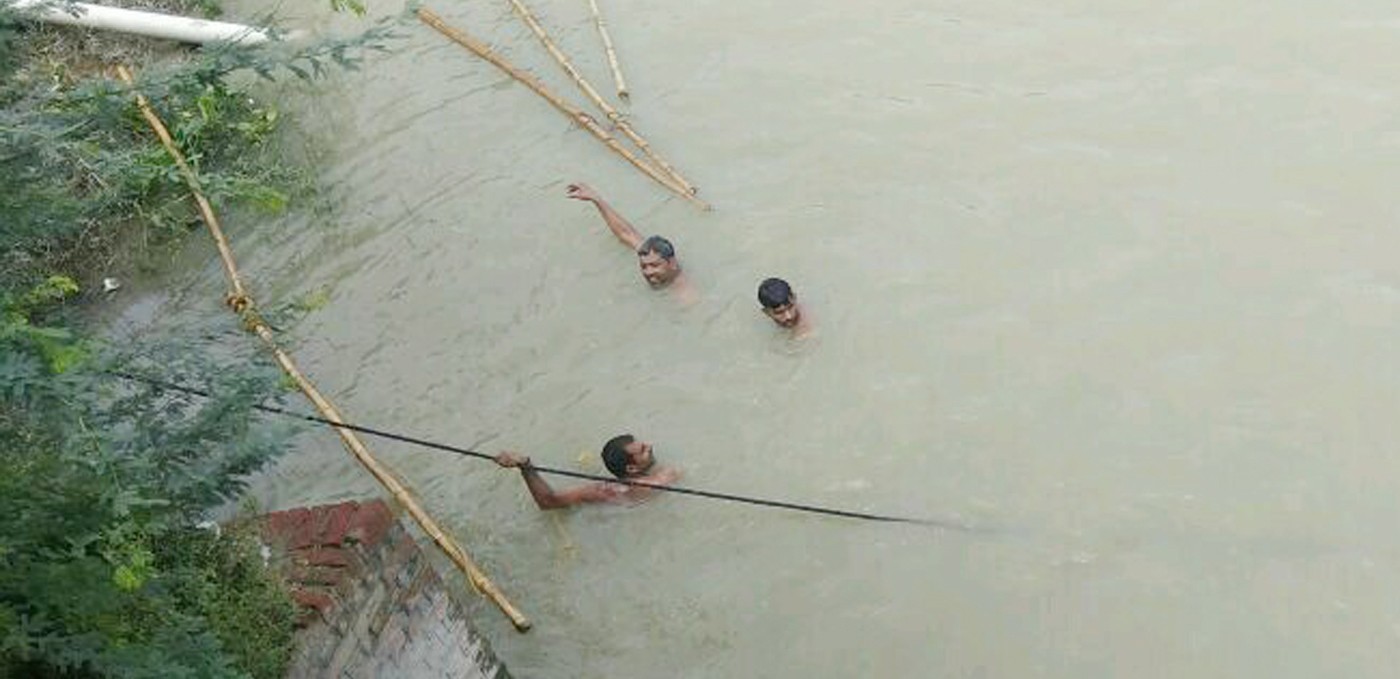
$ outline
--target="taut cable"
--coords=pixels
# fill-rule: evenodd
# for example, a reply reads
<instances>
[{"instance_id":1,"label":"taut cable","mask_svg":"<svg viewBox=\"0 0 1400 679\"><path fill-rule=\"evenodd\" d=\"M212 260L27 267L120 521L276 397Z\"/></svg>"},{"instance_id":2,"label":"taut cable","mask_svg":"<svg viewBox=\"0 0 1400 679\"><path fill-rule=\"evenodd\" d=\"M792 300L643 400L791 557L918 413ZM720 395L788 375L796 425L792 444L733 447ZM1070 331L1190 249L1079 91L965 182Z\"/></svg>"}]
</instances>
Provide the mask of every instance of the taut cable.
<instances>
[{"instance_id":1,"label":"taut cable","mask_svg":"<svg viewBox=\"0 0 1400 679\"><path fill-rule=\"evenodd\" d=\"M672 485L662 485L553 468L531 463L532 468L542 473L593 481L618 483L661 491L755 505L878 522L913 524L965 532L978 531L976 527L957 520L918 518L878 514L766 499ZM316 416L287 410L273 406L253 404L257 410L349 430L378 437L475 458L494 461L494 456L470 449L364 426L341 422L335 422ZM158 388L211 399L213 394L200 389L179 385L163 380L117 371L107 371L111 375Z\"/></svg>"}]
</instances>

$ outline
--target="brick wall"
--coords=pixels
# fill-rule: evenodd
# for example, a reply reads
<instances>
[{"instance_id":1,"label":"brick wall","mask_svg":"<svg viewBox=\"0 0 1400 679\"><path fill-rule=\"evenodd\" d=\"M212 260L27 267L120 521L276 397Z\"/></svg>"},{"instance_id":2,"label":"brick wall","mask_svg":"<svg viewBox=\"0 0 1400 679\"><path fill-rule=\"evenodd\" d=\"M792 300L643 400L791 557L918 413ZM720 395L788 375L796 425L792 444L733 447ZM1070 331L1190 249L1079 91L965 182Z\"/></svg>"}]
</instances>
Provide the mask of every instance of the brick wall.
<instances>
[{"instance_id":1,"label":"brick wall","mask_svg":"<svg viewBox=\"0 0 1400 679\"><path fill-rule=\"evenodd\" d=\"M265 515L261 521L263 540L272 549L272 561L291 585L293 596L302 608L297 650L287 676L293 679L398 677L417 678L509 679L509 674L474 629L412 538L381 500L294 509Z\"/></svg>"}]
</instances>

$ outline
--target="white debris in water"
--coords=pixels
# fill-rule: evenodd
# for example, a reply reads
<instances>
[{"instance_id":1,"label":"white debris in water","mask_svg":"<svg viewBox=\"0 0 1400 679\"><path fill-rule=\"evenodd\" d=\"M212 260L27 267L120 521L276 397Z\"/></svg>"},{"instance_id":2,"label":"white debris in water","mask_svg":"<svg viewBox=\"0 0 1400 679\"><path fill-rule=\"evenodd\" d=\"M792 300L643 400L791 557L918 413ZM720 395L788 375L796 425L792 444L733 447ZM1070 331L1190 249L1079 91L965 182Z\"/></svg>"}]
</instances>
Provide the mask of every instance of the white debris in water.
<instances>
[{"instance_id":1,"label":"white debris in water","mask_svg":"<svg viewBox=\"0 0 1400 679\"><path fill-rule=\"evenodd\" d=\"M102 288L103 292L108 293L114 292L122 286L119 280L113 277L106 277L102 279Z\"/></svg>"}]
</instances>

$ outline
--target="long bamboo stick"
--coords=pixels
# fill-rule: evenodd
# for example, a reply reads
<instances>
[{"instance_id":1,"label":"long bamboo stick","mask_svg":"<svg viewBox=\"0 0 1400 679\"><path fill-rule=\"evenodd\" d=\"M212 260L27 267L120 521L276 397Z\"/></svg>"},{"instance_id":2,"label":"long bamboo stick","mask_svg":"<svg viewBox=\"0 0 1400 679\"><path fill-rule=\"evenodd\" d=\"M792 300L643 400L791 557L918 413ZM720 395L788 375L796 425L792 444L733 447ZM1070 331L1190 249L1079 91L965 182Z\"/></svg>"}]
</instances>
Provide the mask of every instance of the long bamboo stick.
<instances>
[{"instance_id":1,"label":"long bamboo stick","mask_svg":"<svg viewBox=\"0 0 1400 679\"><path fill-rule=\"evenodd\" d=\"M229 246L211 206L203 194L197 176L188 165L162 122L143 95L137 92L135 96L140 111L176 164L193 195L208 228L218 248L232 291L228 301L269 349L284 372L292 378L325 419L342 425L345 421L333 405L298 368L290 356L280 348L271 330L256 312L256 307L244 288ZM352 430L337 427L336 431L349 451L380 483L463 572L475 589L494 602L520 632L528 631L532 624L505 596L462 549L423 508L407 487L386 467L375 459ZM134 86L133 78L125 67L118 65L116 71L119 78L129 86Z\"/></svg>"},{"instance_id":2,"label":"long bamboo stick","mask_svg":"<svg viewBox=\"0 0 1400 679\"><path fill-rule=\"evenodd\" d=\"M419 8L416 12L423 22L525 85L608 147L662 186L705 210L711 209L709 205L651 165L641 160L604 129L587 113L547 89L537 78L513 65L497 54L486 44L445 23L439 15L425 8Z\"/></svg>"},{"instance_id":3,"label":"long bamboo stick","mask_svg":"<svg viewBox=\"0 0 1400 679\"><path fill-rule=\"evenodd\" d=\"M446 533L418 502L411 492L395 475L376 460L351 430L336 428L343 442L357 459L395 498L439 547L464 573L473 587L493 602L507 616L518 631L527 632L533 624L513 604L450 535ZM306 396L314 403L325 419L337 423L345 423L340 413L298 369L290 357L279 347L266 324L259 323L255 325L255 332L272 351L285 372L293 378Z\"/></svg>"},{"instance_id":4,"label":"long bamboo stick","mask_svg":"<svg viewBox=\"0 0 1400 679\"><path fill-rule=\"evenodd\" d=\"M590 9L595 22L595 26L603 44L612 74L614 78L617 95L624 101L630 101L630 94L623 76L613 43L596 0L589 0Z\"/></svg>"},{"instance_id":5,"label":"long bamboo stick","mask_svg":"<svg viewBox=\"0 0 1400 679\"><path fill-rule=\"evenodd\" d=\"M211 231L216 234L215 240L226 275L231 288L230 298L242 298L246 296L231 250L223 237L220 223L209 202L200 190L197 176L176 147L169 132L141 93L136 92L135 96L142 115L156 134L171 156L183 178L190 187L200 213ZM117 76L130 87L135 85L130 73L123 65L116 65Z\"/></svg>"},{"instance_id":6,"label":"long bamboo stick","mask_svg":"<svg viewBox=\"0 0 1400 679\"><path fill-rule=\"evenodd\" d=\"M554 59L573 80L580 90L603 111L615 127L631 140L646 156L688 192L694 193L698 190L676 170L653 150L649 143L636 132L621 114L602 97L591 84L573 65L567 56L561 51L530 10L519 0L509 0L519 15Z\"/></svg>"}]
</instances>

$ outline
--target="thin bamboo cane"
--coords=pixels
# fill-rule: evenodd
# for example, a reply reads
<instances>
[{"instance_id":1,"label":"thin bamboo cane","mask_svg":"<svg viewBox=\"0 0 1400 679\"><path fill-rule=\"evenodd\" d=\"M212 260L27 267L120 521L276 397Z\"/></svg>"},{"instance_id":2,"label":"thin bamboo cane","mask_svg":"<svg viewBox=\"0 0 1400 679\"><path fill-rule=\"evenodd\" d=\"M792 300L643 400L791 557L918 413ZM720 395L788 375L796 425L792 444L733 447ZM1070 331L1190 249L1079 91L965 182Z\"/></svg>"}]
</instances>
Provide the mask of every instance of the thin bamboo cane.
<instances>
[{"instance_id":1,"label":"thin bamboo cane","mask_svg":"<svg viewBox=\"0 0 1400 679\"><path fill-rule=\"evenodd\" d=\"M554 59L573 80L580 90L603 111L616 128L626 136L653 162L688 192L694 193L698 190L676 170L653 150L648 142L638 134L618 111L607 102L573 65L566 55L560 50L530 10L519 0L509 0L519 15Z\"/></svg>"},{"instance_id":2,"label":"thin bamboo cane","mask_svg":"<svg viewBox=\"0 0 1400 679\"><path fill-rule=\"evenodd\" d=\"M620 65L609 33L604 20L597 4L597 0L589 0L590 9L598 32L602 41L612 74L614 78L617 95L624 101L630 101L630 95L624 78L620 69Z\"/></svg>"},{"instance_id":3,"label":"thin bamboo cane","mask_svg":"<svg viewBox=\"0 0 1400 679\"><path fill-rule=\"evenodd\" d=\"M235 311L243 315L246 322L269 349L284 372L291 377L306 396L329 422L343 424L344 420L336 409L298 368L290 356L280 348L271 330L256 312L252 299L246 294L228 243L212 208L200 189L198 178L175 145L167 129L142 94L136 93L136 99L142 114L176 164L192 193L219 251L233 292L229 299ZM381 484L464 573L473 587L496 604L520 632L528 631L532 624L504 595L461 548L422 507L406 486L386 467L378 462L352 431L337 426L336 430L348 450ZM133 78L125 67L118 65L116 69L118 77L129 86L134 86Z\"/></svg>"},{"instance_id":4,"label":"thin bamboo cane","mask_svg":"<svg viewBox=\"0 0 1400 679\"><path fill-rule=\"evenodd\" d=\"M198 188L199 184L197 177L175 145L167 129L150 106L146 98L140 93L136 91L135 96L141 113L172 157L180 173L190 187L198 208L205 222L216 236L215 240L231 289L231 296L241 298L247 297L228 243L223 238L220 224L209 202ZM129 86L134 86L134 82L130 73L123 65L116 65L116 71L119 78Z\"/></svg>"},{"instance_id":5,"label":"thin bamboo cane","mask_svg":"<svg viewBox=\"0 0 1400 679\"><path fill-rule=\"evenodd\" d=\"M493 602L507 616L518 631L526 633L533 625L495 585L451 536L446 533L419 503L408 488L388 469L378 462L350 430L337 427L337 432L346 446L363 466L386 488L448 557L462 570L474 588ZM272 351L285 372L295 380L302 391L316 406L327 420L337 423L345 423L338 411L298 369L289 356L279 347L266 324L258 323L255 327L256 333Z\"/></svg>"},{"instance_id":6,"label":"thin bamboo cane","mask_svg":"<svg viewBox=\"0 0 1400 679\"><path fill-rule=\"evenodd\" d=\"M662 186L705 210L711 209L709 205L676 183L671 178L637 157L597 123L592 116L550 91L532 75L516 67L497 54L486 44L445 23L439 15L425 8L418 8L417 13L423 22L525 85L608 147Z\"/></svg>"}]
</instances>

